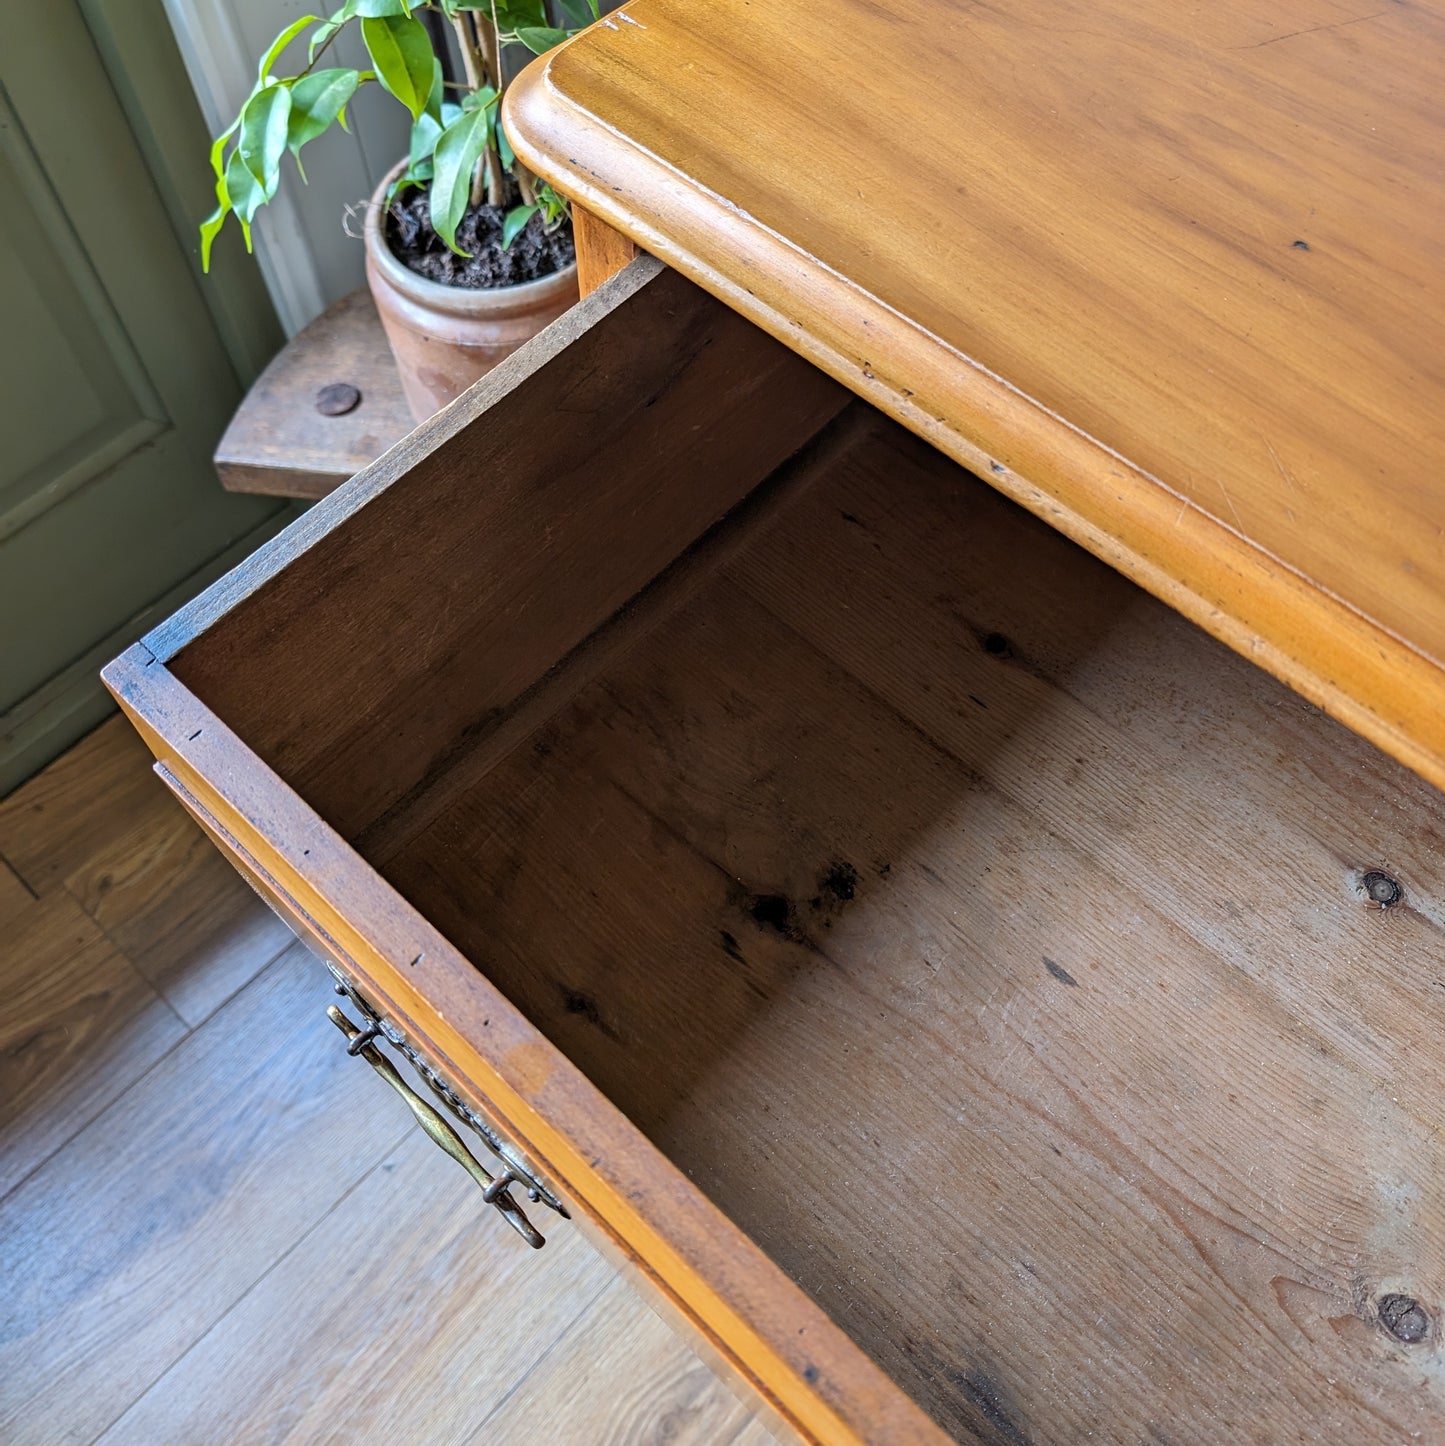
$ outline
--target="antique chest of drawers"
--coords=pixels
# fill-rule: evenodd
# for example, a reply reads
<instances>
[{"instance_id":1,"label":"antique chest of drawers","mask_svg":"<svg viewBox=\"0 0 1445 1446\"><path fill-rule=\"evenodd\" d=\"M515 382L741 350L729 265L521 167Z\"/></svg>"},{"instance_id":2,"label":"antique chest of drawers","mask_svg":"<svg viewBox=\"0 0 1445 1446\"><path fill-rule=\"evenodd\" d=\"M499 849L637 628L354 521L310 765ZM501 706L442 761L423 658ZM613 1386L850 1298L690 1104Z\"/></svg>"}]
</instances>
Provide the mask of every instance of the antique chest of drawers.
<instances>
[{"instance_id":1,"label":"antique chest of drawers","mask_svg":"<svg viewBox=\"0 0 1445 1446\"><path fill-rule=\"evenodd\" d=\"M1309 430L1294 401L1316 395L1320 432L1391 429L1379 377L1426 354L1370 349L1327 305L1370 265L1338 216L1280 216L1284 266L1319 259L1328 283L1265 283L1240 303L1266 357L1281 313L1339 339L1360 415L1339 421L1320 372L1239 401L1216 436L1268 401L1283 421L1257 450L1278 489L1229 484L1214 511L1185 467L1220 343L1203 241L1199 290L1158 309L1176 331L1141 356L1147 315L1081 349L1081 376L1104 383L1111 344L1134 357L1163 439L1144 470L1052 409L1026 418L1006 372L958 353L955 366L998 390L958 388L879 288L858 294L850 333L840 258L787 252L760 186L729 210L717 169L691 189L627 96L663 69L648 47L671 33L704 98L720 83L703 50L747 0L690 13L673 0L641 0L561 52L513 101L518 147L605 220L674 264L639 256L553 328L108 669L107 680L156 753L160 774L237 866L335 969L353 1051L411 1060L483 1160L486 1197L526 1239L579 1227L636 1265L636 1277L780 1423L809 1441L1193 1441L1439 1439L1445 1294L1444 1054L1445 800L1440 793L1440 494L1420 481L1445 455L1419 395L1398 398L1389 478L1360 480L1398 537L1358 536L1360 571L1394 547L1400 592L1351 595L1336 477L1290 450ZM1094 6L1075 47L1086 56L1132 8L1140 46L1224 87L1267 61L1280 95L1298 93L1286 31L1315 25L1313 6L1236 47L1220 27L1264 10L1226 4L1177 55L1161 7ZM1139 230L1088 258L1075 208L1017 234L1009 261L1078 269L1140 248ZM1027 30L1040 5L889 11L995 48L1000 16ZM1232 172L1197 117L1223 230L1264 194L1268 158ZM1318 39L1309 75L1376 52L1364 22ZM637 142L609 190L602 83ZM878 56L880 11L831 0L812 25L847 21ZM698 242L708 214L741 257L730 272ZM980 162L957 183L982 206L1005 186ZM1032 79L1057 109L1072 95L1063 64ZM1159 546L1154 486L1177 516L1178 548ZM766 55L788 55L782 20L754 17ZM1296 508L1300 556L1267 529ZM1366 85L1376 126L1396 114ZM547 138L571 114L578 145ZM1123 392L1104 401L1140 429ZM1048 324L1094 327L1060 307ZM1435 207L1439 166L1417 189Z\"/></svg>"}]
</instances>

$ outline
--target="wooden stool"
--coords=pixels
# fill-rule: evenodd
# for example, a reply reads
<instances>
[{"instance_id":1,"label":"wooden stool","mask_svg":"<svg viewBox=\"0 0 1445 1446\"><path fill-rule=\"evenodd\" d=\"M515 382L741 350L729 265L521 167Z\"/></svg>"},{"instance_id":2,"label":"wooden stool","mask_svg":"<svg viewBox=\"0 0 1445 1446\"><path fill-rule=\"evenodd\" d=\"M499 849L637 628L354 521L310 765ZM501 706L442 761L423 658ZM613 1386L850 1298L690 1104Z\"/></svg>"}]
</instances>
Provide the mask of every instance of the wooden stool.
<instances>
[{"instance_id":1,"label":"wooden stool","mask_svg":"<svg viewBox=\"0 0 1445 1446\"><path fill-rule=\"evenodd\" d=\"M408 434L415 424L403 396L393 359L369 293L364 286L337 302L293 338L273 360L251 388L218 445L214 460L223 487L232 491L311 499L324 497Z\"/></svg>"}]
</instances>

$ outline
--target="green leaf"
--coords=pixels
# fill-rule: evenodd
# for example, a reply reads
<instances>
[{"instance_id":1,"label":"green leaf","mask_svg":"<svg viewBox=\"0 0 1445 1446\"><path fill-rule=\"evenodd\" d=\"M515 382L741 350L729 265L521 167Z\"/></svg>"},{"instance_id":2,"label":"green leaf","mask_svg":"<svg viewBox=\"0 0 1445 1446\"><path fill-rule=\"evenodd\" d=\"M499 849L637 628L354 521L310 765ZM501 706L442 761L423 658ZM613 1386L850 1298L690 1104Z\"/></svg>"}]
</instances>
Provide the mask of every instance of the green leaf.
<instances>
[{"instance_id":1,"label":"green leaf","mask_svg":"<svg viewBox=\"0 0 1445 1446\"><path fill-rule=\"evenodd\" d=\"M459 108L446 102L440 60L435 60L433 82L423 113L415 118L410 135L409 148L409 165L414 168L420 161L431 156L438 140L447 123L447 112L459 113Z\"/></svg>"},{"instance_id":2,"label":"green leaf","mask_svg":"<svg viewBox=\"0 0 1445 1446\"><path fill-rule=\"evenodd\" d=\"M201 224L199 229L201 258L203 272L208 274L213 243L216 236L220 231L229 212L228 208L218 206L217 210Z\"/></svg>"},{"instance_id":3,"label":"green leaf","mask_svg":"<svg viewBox=\"0 0 1445 1446\"><path fill-rule=\"evenodd\" d=\"M460 110L467 111L482 109L490 106L496 101L498 93L495 88L489 85L483 85L465 95L460 104Z\"/></svg>"},{"instance_id":4,"label":"green leaf","mask_svg":"<svg viewBox=\"0 0 1445 1446\"><path fill-rule=\"evenodd\" d=\"M268 199L263 184L250 172L237 149L231 152L225 171L224 182L231 205L244 226L249 226L259 208Z\"/></svg>"},{"instance_id":5,"label":"green leaf","mask_svg":"<svg viewBox=\"0 0 1445 1446\"><path fill-rule=\"evenodd\" d=\"M298 19L283 29L263 56L258 66L258 80L264 81L271 67L293 39L309 26L320 22L322 17L315 15L307 15Z\"/></svg>"},{"instance_id":6,"label":"green leaf","mask_svg":"<svg viewBox=\"0 0 1445 1446\"><path fill-rule=\"evenodd\" d=\"M358 86L369 81L377 81L377 75L373 70L358 71ZM338 113L337 120L343 131L350 132L345 104Z\"/></svg>"},{"instance_id":7,"label":"green leaf","mask_svg":"<svg viewBox=\"0 0 1445 1446\"><path fill-rule=\"evenodd\" d=\"M434 176L430 191L430 211L433 227L449 248L461 255L469 255L458 248L455 233L467 207L473 173L487 145L492 122L491 107L463 111L462 116L444 131L437 143L434 156Z\"/></svg>"},{"instance_id":8,"label":"green leaf","mask_svg":"<svg viewBox=\"0 0 1445 1446\"><path fill-rule=\"evenodd\" d=\"M321 132L311 127L324 120L321 129L330 124L363 81L374 77L373 72L363 72L347 67L336 67L311 72L294 81L289 87L292 103L291 136L309 131L301 141L302 145Z\"/></svg>"},{"instance_id":9,"label":"green leaf","mask_svg":"<svg viewBox=\"0 0 1445 1446\"><path fill-rule=\"evenodd\" d=\"M543 211L546 230L552 231L567 218L569 211L569 202L546 181L539 181L536 188L536 195Z\"/></svg>"},{"instance_id":10,"label":"green leaf","mask_svg":"<svg viewBox=\"0 0 1445 1446\"><path fill-rule=\"evenodd\" d=\"M314 60L320 48L329 41L335 33L353 18L380 18L390 16L412 16L411 0L347 0L346 4L332 14L327 21L314 32L309 43L309 59Z\"/></svg>"},{"instance_id":11,"label":"green leaf","mask_svg":"<svg viewBox=\"0 0 1445 1446\"><path fill-rule=\"evenodd\" d=\"M483 12L485 19L490 20L494 9L497 23L501 29L512 31L522 27L546 27L551 23L544 0L495 0L495 7L491 0L481 0L470 7Z\"/></svg>"},{"instance_id":12,"label":"green leaf","mask_svg":"<svg viewBox=\"0 0 1445 1446\"><path fill-rule=\"evenodd\" d=\"M440 59L434 56L431 85L424 108L423 114L428 115L440 125L444 124L442 118L445 101L445 90L443 72Z\"/></svg>"},{"instance_id":13,"label":"green leaf","mask_svg":"<svg viewBox=\"0 0 1445 1446\"><path fill-rule=\"evenodd\" d=\"M407 171L393 181L388 189L383 209L389 209L396 197L404 191L413 186L425 185L431 181L434 171L433 161L429 158L414 166L410 166Z\"/></svg>"},{"instance_id":14,"label":"green leaf","mask_svg":"<svg viewBox=\"0 0 1445 1446\"><path fill-rule=\"evenodd\" d=\"M519 205L508 212L503 224L501 236L501 243L504 250L508 248L525 227L533 215L537 214L540 209L539 205Z\"/></svg>"},{"instance_id":15,"label":"green leaf","mask_svg":"<svg viewBox=\"0 0 1445 1446\"><path fill-rule=\"evenodd\" d=\"M254 93L242 111L239 136L232 160L239 156L246 170L262 188L265 201L275 195L279 182L279 164L286 145L291 104L290 90L284 85L271 85ZM250 218L238 203L236 208L248 222ZM229 164L226 183L231 186Z\"/></svg>"},{"instance_id":16,"label":"green leaf","mask_svg":"<svg viewBox=\"0 0 1445 1446\"><path fill-rule=\"evenodd\" d=\"M438 141L444 129L441 123L428 112L424 112L413 124L410 135L409 154L409 166L414 167L434 153Z\"/></svg>"},{"instance_id":17,"label":"green leaf","mask_svg":"<svg viewBox=\"0 0 1445 1446\"><path fill-rule=\"evenodd\" d=\"M345 106L360 84L360 73L354 69L334 68L314 72L297 81L290 89L290 108L287 131L286 144L300 166L301 147L322 134L334 122L339 121Z\"/></svg>"},{"instance_id":18,"label":"green leaf","mask_svg":"<svg viewBox=\"0 0 1445 1446\"><path fill-rule=\"evenodd\" d=\"M515 153L506 135L500 112L497 117L495 137L499 159L503 168L510 171L516 160Z\"/></svg>"},{"instance_id":19,"label":"green leaf","mask_svg":"<svg viewBox=\"0 0 1445 1446\"><path fill-rule=\"evenodd\" d=\"M209 272L211 254L214 241L216 236L222 228L227 215L231 214L232 206L223 173L216 181L215 192L218 204L216 209L199 227L201 265L204 273Z\"/></svg>"},{"instance_id":20,"label":"green leaf","mask_svg":"<svg viewBox=\"0 0 1445 1446\"><path fill-rule=\"evenodd\" d=\"M432 91L437 61L432 49L429 33L421 22L413 18L389 16L381 18L363 18L361 22L362 36L382 86L408 108L414 120L425 110Z\"/></svg>"},{"instance_id":21,"label":"green leaf","mask_svg":"<svg viewBox=\"0 0 1445 1446\"><path fill-rule=\"evenodd\" d=\"M214 140L210 152L210 160L213 172L218 182L222 182L225 174L224 149L227 141L236 133L240 125L240 116Z\"/></svg>"},{"instance_id":22,"label":"green leaf","mask_svg":"<svg viewBox=\"0 0 1445 1446\"><path fill-rule=\"evenodd\" d=\"M523 27L515 31L515 38L538 56L546 53L569 37L569 31L548 27Z\"/></svg>"}]
</instances>

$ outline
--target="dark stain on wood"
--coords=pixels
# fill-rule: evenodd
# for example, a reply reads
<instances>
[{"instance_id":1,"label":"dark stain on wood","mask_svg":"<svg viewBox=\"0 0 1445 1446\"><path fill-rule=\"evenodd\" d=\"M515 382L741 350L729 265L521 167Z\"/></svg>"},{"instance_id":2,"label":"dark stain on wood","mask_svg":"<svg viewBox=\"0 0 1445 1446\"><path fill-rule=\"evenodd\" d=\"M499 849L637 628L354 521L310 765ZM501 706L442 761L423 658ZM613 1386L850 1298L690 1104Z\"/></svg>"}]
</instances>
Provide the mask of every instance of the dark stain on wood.
<instances>
[{"instance_id":1,"label":"dark stain on wood","mask_svg":"<svg viewBox=\"0 0 1445 1446\"><path fill-rule=\"evenodd\" d=\"M997 1434L997 1438L1014 1446L1028 1446L1031 1437L1007 1406L1000 1385L991 1375L979 1368L966 1374L950 1371L949 1377L984 1416Z\"/></svg>"},{"instance_id":2,"label":"dark stain on wood","mask_svg":"<svg viewBox=\"0 0 1445 1446\"><path fill-rule=\"evenodd\" d=\"M583 991L564 989L562 993L563 1006L567 1014L582 1018L589 1024L610 1035L611 1031L605 1026L596 1000L589 994Z\"/></svg>"},{"instance_id":3,"label":"dark stain on wood","mask_svg":"<svg viewBox=\"0 0 1445 1446\"><path fill-rule=\"evenodd\" d=\"M748 911L753 920L762 927L787 937L795 932L793 924L793 905L785 895L767 893L752 895L748 905Z\"/></svg>"},{"instance_id":4,"label":"dark stain on wood","mask_svg":"<svg viewBox=\"0 0 1445 1446\"><path fill-rule=\"evenodd\" d=\"M1061 983L1073 987L1077 987L1078 981L1070 972L1048 957L1044 955L1043 962L1050 975Z\"/></svg>"}]
</instances>

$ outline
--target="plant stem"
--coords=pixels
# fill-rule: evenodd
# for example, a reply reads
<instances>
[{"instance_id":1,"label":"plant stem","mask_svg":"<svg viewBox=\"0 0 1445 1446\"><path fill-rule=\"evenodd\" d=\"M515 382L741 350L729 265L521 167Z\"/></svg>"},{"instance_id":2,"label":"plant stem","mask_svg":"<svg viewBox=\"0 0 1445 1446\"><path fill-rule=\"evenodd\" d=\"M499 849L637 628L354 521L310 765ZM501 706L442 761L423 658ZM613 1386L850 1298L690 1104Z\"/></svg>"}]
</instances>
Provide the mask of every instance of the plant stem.
<instances>
[{"instance_id":1,"label":"plant stem","mask_svg":"<svg viewBox=\"0 0 1445 1446\"><path fill-rule=\"evenodd\" d=\"M500 114L500 97L505 87L494 10L491 24L480 19L476 12L463 12L469 17L476 36L477 44L498 94L498 118ZM489 203L498 207L504 206L506 201L505 185L499 153L493 137L486 151L488 198Z\"/></svg>"},{"instance_id":2,"label":"plant stem","mask_svg":"<svg viewBox=\"0 0 1445 1446\"><path fill-rule=\"evenodd\" d=\"M451 22L457 37L463 66L469 88L473 91L479 90L484 83L481 65L481 59L468 26L465 12L459 12L452 17Z\"/></svg>"},{"instance_id":3,"label":"plant stem","mask_svg":"<svg viewBox=\"0 0 1445 1446\"><path fill-rule=\"evenodd\" d=\"M458 12L452 19L452 24L458 40L461 57L469 88L474 92L480 89L484 82L482 62L464 12ZM483 196L483 166L480 160L473 171L470 184L469 203L474 207L481 203Z\"/></svg>"},{"instance_id":4,"label":"plant stem","mask_svg":"<svg viewBox=\"0 0 1445 1446\"><path fill-rule=\"evenodd\" d=\"M513 175L518 185L524 203L528 205L537 205L537 199L535 185L536 177L524 163L518 158L513 167Z\"/></svg>"}]
</instances>

